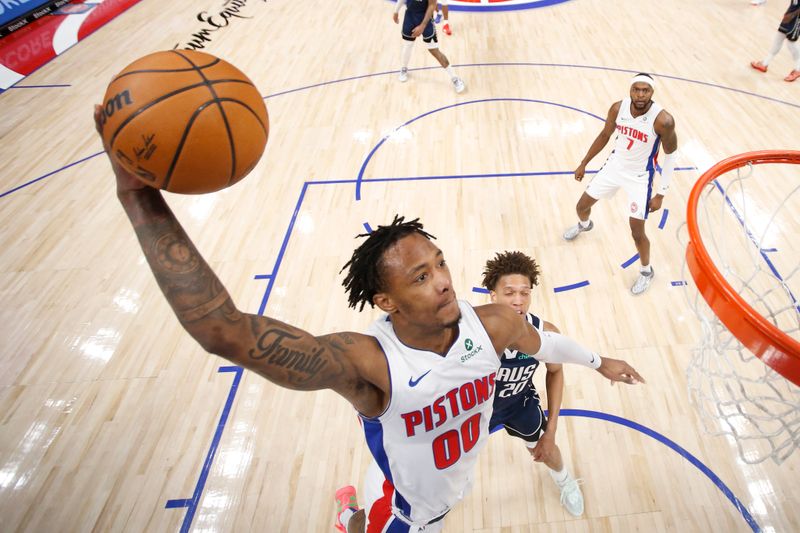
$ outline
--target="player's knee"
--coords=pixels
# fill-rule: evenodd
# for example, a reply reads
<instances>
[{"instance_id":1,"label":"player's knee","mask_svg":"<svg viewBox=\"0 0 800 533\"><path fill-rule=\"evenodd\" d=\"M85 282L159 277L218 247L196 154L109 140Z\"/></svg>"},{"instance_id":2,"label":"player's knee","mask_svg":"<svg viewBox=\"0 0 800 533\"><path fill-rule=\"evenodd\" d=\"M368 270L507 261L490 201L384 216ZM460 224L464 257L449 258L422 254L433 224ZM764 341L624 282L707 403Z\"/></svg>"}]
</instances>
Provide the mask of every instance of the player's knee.
<instances>
[{"instance_id":1,"label":"player's knee","mask_svg":"<svg viewBox=\"0 0 800 533\"><path fill-rule=\"evenodd\" d=\"M427 48L432 55L437 56L436 52L438 52L438 43L435 38L436 37L434 37L427 40L424 40L426 48Z\"/></svg>"}]
</instances>

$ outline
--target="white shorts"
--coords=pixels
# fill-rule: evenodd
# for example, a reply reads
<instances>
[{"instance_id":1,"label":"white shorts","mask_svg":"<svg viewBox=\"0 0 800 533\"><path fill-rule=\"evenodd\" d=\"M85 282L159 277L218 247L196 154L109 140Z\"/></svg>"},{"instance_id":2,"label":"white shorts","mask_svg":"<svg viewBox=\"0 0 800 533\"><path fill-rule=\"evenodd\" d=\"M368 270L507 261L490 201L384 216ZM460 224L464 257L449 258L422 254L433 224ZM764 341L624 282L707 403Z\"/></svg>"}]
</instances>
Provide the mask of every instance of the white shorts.
<instances>
[{"instance_id":1,"label":"white shorts","mask_svg":"<svg viewBox=\"0 0 800 533\"><path fill-rule=\"evenodd\" d=\"M652 173L646 170L642 173L635 173L621 167L613 158L609 158L587 186L585 192L594 199L610 198L614 196L619 188L624 189L628 197L626 212L628 217L644 220L647 219L649 202L651 198L654 170Z\"/></svg>"},{"instance_id":2,"label":"white shorts","mask_svg":"<svg viewBox=\"0 0 800 533\"><path fill-rule=\"evenodd\" d=\"M373 458L366 473L361 493L367 518L366 523L366 533L381 533L389 531L403 533L441 533L444 520L440 520L425 526L418 526L408 525L392 514L392 503L394 495L394 487L384 476L377 463Z\"/></svg>"}]
</instances>

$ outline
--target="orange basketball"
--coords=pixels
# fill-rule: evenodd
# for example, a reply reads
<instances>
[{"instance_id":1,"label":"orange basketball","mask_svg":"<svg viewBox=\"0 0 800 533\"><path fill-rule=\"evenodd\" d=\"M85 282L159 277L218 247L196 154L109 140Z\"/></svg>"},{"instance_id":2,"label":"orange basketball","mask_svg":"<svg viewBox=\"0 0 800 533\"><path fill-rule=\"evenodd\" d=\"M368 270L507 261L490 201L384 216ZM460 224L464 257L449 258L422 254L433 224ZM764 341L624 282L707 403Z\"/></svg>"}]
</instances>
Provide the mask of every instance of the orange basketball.
<instances>
[{"instance_id":1,"label":"orange basketball","mask_svg":"<svg viewBox=\"0 0 800 533\"><path fill-rule=\"evenodd\" d=\"M104 98L101 121L101 132L110 155L124 167L150 186L178 193L205 193L219 190L238 182L254 168L264 151L268 137L268 115L262 96L246 75L226 61L202 52L182 50L170 50L147 55L131 63L110 82Z\"/></svg>"}]
</instances>

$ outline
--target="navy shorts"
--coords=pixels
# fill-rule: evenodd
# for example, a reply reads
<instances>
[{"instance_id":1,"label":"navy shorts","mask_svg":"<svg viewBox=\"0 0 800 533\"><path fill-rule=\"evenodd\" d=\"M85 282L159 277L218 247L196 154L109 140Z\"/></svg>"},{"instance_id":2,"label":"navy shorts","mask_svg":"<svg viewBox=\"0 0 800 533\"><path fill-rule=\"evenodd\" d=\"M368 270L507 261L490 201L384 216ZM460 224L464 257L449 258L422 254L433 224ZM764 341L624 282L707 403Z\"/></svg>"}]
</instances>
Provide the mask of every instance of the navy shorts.
<instances>
[{"instance_id":1,"label":"navy shorts","mask_svg":"<svg viewBox=\"0 0 800 533\"><path fill-rule=\"evenodd\" d=\"M489 427L494 428L499 425L503 425L508 434L522 439L528 442L537 442L547 427L547 421L537 395L531 392L522 396L517 404L502 411L493 413Z\"/></svg>"},{"instance_id":2,"label":"navy shorts","mask_svg":"<svg viewBox=\"0 0 800 533\"><path fill-rule=\"evenodd\" d=\"M425 12L420 14L411 12L407 9L406 9L403 22L402 35L403 40L412 41L416 40L412 35L413 29L419 25L424 19ZM434 42L438 42L435 27L431 19L425 27L422 34L423 41L427 43Z\"/></svg>"}]
</instances>

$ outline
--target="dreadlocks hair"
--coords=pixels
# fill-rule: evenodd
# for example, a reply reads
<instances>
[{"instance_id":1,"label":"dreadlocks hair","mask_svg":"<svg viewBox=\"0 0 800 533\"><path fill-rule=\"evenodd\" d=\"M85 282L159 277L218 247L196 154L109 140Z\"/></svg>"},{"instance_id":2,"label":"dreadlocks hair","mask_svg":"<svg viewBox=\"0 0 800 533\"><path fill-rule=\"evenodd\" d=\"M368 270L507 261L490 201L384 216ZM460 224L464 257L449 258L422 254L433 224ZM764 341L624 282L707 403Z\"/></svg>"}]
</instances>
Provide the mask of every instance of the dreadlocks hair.
<instances>
[{"instance_id":1,"label":"dreadlocks hair","mask_svg":"<svg viewBox=\"0 0 800 533\"><path fill-rule=\"evenodd\" d=\"M525 276L529 279L532 286L538 285L538 278L540 274L540 270L535 260L523 253L518 251L508 251L501 253L497 253L493 259L488 260L484 268L482 285L488 289L493 291L499 279L503 276L511 274L519 274Z\"/></svg>"},{"instance_id":2,"label":"dreadlocks hair","mask_svg":"<svg viewBox=\"0 0 800 533\"><path fill-rule=\"evenodd\" d=\"M383 258L385 251L402 238L413 233L417 233L430 240L436 238L423 230L423 225L419 222L419 218L406 222L402 216L396 215L389 226L380 226L370 233L360 234L355 238L368 237L354 252L351 258L342 268L339 272L349 269L342 283L348 295L349 307L362 311L366 303L374 308L373 296L385 289Z\"/></svg>"}]
</instances>

